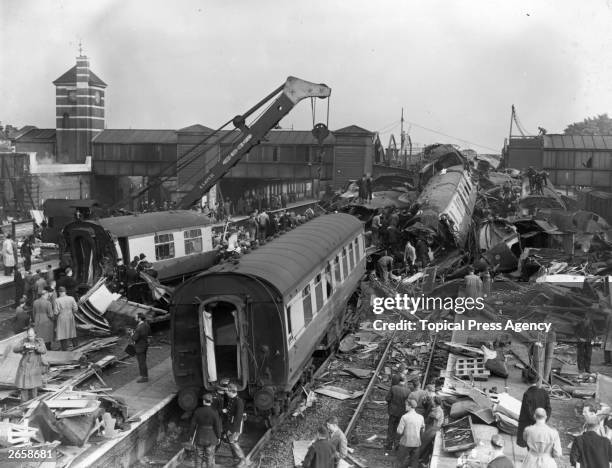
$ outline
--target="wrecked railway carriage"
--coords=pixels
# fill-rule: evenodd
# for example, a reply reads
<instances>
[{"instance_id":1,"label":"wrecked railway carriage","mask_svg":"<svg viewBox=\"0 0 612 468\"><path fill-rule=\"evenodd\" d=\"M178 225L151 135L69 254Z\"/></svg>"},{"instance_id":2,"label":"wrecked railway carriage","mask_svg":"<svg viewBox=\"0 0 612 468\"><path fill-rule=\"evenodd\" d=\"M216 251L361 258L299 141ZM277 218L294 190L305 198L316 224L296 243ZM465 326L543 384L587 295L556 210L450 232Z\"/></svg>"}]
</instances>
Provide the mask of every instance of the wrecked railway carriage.
<instances>
[{"instance_id":1,"label":"wrecked railway carriage","mask_svg":"<svg viewBox=\"0 0 612 468\"><path fill-rule=\"evenodd\" d=\"M443 239L462 248L466 243L471 226L473 213L477 194L477 187L471 179L470 173L462 166L453 166L442 170L430 178L416 202L418 209L417 215L409 222L413 226L417 222L435 232Z\"/></svg>"},{"instance_id":2,"label":"wrecked railway carriage","mask_svg":"<svg viewBox=\"0 0 612 468\"><path fill-rule=\"evenodd\" d=\"M306 223L239 258L216 266L191 278L176 289L171 305L173 373L179 390L178 402L185 411L194 410L203 388L211 392L223 377L238 383L240 392L252 399L259 414L277 414L286 409L286 405L295 392L300 392L302 379L307 379L315 350L330 350L354 317L354 309L348 305L364 274L366 257L363 225L356 217L341 213L320 216Z\"/></svg>"}]
</instances>

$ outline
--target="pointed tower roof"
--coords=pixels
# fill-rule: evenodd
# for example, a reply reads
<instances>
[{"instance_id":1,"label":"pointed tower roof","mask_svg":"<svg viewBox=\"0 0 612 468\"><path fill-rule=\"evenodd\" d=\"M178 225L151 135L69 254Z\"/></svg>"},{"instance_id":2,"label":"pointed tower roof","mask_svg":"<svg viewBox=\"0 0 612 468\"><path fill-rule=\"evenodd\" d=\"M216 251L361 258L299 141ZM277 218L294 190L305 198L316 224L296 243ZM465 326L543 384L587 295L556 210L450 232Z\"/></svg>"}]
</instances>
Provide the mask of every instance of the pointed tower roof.
<instances>
[{"instance_id":1,"label":"pointed tower roof","mask_svg":"<svg viewBox=\"0 0 612 468\"><path fill-rule=\"evenodd\" d=\"M76 85L76 65L66 72L53 82L54 85ZM89 84L94 86L105 87L107 86L94 72L90 71Z\"/></svg>"}]
</instances>

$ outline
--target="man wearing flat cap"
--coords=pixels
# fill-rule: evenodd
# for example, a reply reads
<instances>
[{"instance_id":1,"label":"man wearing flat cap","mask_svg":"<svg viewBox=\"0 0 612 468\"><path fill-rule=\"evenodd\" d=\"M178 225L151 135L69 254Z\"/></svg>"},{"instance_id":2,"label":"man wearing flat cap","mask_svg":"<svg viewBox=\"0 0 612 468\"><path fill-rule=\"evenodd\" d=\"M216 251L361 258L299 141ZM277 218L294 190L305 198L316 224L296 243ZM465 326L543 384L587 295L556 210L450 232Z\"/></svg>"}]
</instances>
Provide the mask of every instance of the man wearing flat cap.
<instances>
[{"instance_id":1,"label":"man wearing flat cap","mask_svg":"<svg viewBox=\"0 0 612 468\"><path fill-rule=\"evenodd\" d=\"M407 402L407 412L401 418L397 428L397 433L402 436L399 443L398 460L401 468L418 468L419 464L419 449L421 445L421 436L424 430L424 417L415 411L419 403L410 398Z\"/></svg>"},{"instance_id":2,"label":"man wearing flat cap","mask_svg":"<svg viewBox=\"0 0 612 468\"><path fill-rule=\"evenodd\" d=\"M196 431L194 442L196 447L195 458L196 456L195 464L196 468L215 468L215 449L219 442L222 430L220 417L216 410L212 408L213 395L208 393L203 396L203 407L197 408L192 417L191 424L192 430Z\"/></svg>"},{"instance_id":3,"label":"man wearing flat cap","mask_svg":"<svg viewBox=\"0 0 612 468\"><path fill-rule=\"evenodd\" d=\"M64 351L68 350L68 342L71 341L72 347L76 345L75 341L77 336L75 320L74 315L77 310L77 305L75 299L71 296L67 295L66 287L60 286L58 289L59 296L55 301L56 329L56 340L60 342L61 348Z\"/></svg>"},{"instance_id":4,"label":"man wearing flat cap","mask_svg":"<svg viewBox=\"0 0 612 468\"><path fill-rule=\"evenodd\" d=\"M491 454L491 459L486 468L514 468L513 462L509 458L504 455L504 440L500 434L494 434L491 438L490 442L492 451Z\"/></svg>"}]
</instances>

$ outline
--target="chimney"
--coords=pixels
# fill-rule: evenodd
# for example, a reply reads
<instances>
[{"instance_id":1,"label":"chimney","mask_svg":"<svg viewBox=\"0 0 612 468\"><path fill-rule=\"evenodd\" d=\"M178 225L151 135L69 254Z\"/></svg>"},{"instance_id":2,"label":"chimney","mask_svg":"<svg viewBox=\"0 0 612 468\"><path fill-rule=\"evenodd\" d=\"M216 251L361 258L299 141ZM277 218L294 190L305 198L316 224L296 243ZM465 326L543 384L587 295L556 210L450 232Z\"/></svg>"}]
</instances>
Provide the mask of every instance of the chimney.
<instances>
[{"instance_id":1,"label":"chimney","mask_svg":"<svg viewBox=\"0 0 612 468\"><path fill-rule=\"evenodd\" d=\"M89 61L87 56L81 54L77 57L76 78L76 84L77 88L87 88L89 83Z\"/></svg>"}]
</instances>

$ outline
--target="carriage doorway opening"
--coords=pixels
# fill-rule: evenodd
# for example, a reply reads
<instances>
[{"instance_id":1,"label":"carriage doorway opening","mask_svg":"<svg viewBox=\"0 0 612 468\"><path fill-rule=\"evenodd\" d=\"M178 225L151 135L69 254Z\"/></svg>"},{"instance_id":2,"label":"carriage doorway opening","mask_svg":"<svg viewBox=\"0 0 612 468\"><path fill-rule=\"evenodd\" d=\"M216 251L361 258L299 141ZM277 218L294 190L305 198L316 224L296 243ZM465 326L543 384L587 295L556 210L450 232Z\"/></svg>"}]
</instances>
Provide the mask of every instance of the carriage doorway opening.
<instances>
[{"instance_id":1,"label":"carriage doorway opening","mask_svg":"<svg viewBox=\"0 0 612 468\"><path fill-rule=\"evenodd\" d=\"M223 300L213 300L204 304L201 309L201 326L202 336L205 341L205 351L203 355L203 364L209 382L220 382L224 377L241 387L243 379L243 374L241 354L240 326L239 319L239 309L234 302Z\"/></svg>"}]
</instances>

